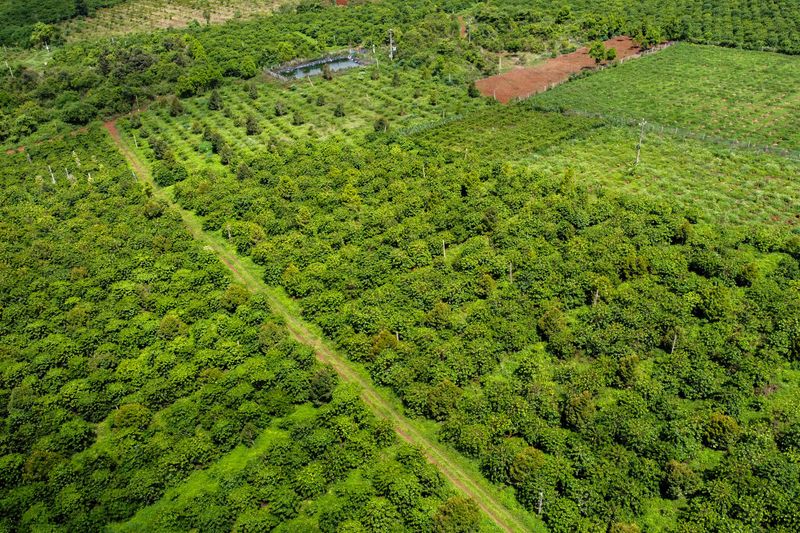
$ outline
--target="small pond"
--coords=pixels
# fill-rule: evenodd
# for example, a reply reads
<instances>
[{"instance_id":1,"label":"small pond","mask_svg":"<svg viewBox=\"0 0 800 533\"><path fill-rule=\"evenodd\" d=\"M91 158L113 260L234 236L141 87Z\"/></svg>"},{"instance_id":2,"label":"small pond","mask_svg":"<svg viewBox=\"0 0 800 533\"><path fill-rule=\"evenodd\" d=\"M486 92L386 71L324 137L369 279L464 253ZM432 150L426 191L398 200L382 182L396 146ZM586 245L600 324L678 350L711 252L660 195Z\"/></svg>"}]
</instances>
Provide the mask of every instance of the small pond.
<instances>
[{"instance_id":1,"label":"small pond","mask_svg":"<svg viewBox=\"0 0 800 533\"><path fill-rule=\"evenodd\" d=\"M279 72L283 77L299 79L314 76L321 75L323 71L323 66L327 64L333 72L364 66L357 58L350 56L340 57L324 59L302 64L297 66L280 70Z\"/></svg>"}]
</instances>

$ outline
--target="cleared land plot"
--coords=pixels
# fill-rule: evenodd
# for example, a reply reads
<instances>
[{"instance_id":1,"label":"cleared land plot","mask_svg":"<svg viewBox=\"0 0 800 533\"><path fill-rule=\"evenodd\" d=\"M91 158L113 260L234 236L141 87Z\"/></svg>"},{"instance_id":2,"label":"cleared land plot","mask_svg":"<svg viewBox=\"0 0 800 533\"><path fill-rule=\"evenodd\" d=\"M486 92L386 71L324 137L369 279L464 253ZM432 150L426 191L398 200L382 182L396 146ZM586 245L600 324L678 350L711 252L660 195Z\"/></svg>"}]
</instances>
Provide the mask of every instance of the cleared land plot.
<instances>
[{"instance_id":1,"label":"cleared land plot","mask_svg":"<svg viewBox=\"0 0 800 533\"><path fill-rule=\"evenodd\" d=\"M545 175L571 172L577 180L596 190L617 191L636 194L693 212L699 219L717 223L767 223L800 226L800 162L747 150L734 150L700 140L650 132L645 136L639 166L633 168L639 134L638 128L603 126L596 120L531 111L524 103L509 107L500 106L411 136L423 147L446 146L457 154L480 161L490 160L517 162Z\"/></svg>"},{"instance_id":2,"label":"cleared land plot","mask_svg":"<svg viewBox=\"0 0 800 533\"><path fill-rule=\"evenodd\" d=\"M597 65L594 59L588 56L589 49L585 47L572 53L563 55L549 60L535 67L514 69L508 72L476 81L476 85L483 95L496 99L502 103L507 103L518 98L524 98L546 90L553 85L568 80L570 76L581 71L594 69ZM623 60L641 53L641 49L628 37L617 37L605 42L606 47L616 49L618 59Z\"/></svg>"},{"instance_id":3,"label":"cleared land plot","mask_svg":"<svg viewBox=\"0 0 800 533\"><path fill-rule=\"evenodd\" d=\"M660 52L563 85L533 98L533 102L544 107L558 107L592 112L632 120L645 119L667 126L678 127L713 136L792 150L800 150L800 58L772 53L746 51L685 44L679 44Z\"/></svg>"},{"instance_id":4,"label":"cleared land plot","mask_svg":"<svg viewBox=\"0 0 800 533\"><path fill-rule=\"evenodd\" d=\"M92 17L84 19L73 19L60 25L67 42L74 42L96 37L109 37L166 28L183 28L193 21L206 24L206 14L210 23L222 23L235 18L245 18L271 12L283 5L291 3L293 0L226 0L211 2L203 0L136 0L108 8L98 10Z\"/></svg>"}]
</instances>

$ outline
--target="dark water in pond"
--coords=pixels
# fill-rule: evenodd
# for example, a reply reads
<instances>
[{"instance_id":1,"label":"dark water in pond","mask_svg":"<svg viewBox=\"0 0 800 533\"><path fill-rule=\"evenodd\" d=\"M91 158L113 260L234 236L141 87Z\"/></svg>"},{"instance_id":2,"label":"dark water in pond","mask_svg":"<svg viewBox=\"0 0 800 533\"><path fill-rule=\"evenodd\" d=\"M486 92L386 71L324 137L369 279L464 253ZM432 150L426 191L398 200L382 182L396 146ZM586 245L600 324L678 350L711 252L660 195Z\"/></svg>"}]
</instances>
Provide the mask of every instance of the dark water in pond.
<instances>
[{"instance_id":1,"label":"dark water in pond","mask_svg":"<svg viewBox=\"0 0 800 533\"><path fill-rule=\"evenodd\" d=\"M334 72L362 66L360 63L349 57L344 57L325 62L318 63L307 65L302 65L295 68L281 71L281 74L287 77L297 79L314 76L321 75L325 64L329 65L330 69Z\"/></svg>"}]
</instances>

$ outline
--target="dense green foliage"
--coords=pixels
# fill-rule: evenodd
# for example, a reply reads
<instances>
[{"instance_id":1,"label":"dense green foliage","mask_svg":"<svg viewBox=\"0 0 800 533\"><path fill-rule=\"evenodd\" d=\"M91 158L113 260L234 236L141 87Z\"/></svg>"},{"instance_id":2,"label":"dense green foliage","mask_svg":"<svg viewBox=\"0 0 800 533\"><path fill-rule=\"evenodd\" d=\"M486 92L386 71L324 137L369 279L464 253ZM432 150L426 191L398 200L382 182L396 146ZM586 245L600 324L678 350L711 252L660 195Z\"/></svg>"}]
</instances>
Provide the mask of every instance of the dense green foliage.
<instances>
[{"instance_id":1,"label":"dense green foliage","mask_svg":"<svg viewBox=\"0 0 800 533\"><path fill-rule=\"evenodd\" d=\"M697 16L693 8L662 10L661 3L619 2L625 6L577 5L570 11L551 3L522 7L512 0L489 4L458 0L432 3L427 0L400 3L370 2L341 9L326 7L312 1L263 19L212 26L194 25L184 30L132 35L121 41L102 40L80 41L58 50L42 73L20 64L12 67L18 74L0 71L0 143L15 143L42 128L45 136L67 124L83 124L97 117L125 113L158 96L173 94L184 96L198 95L220 84L225 76L249 79L265 68L298 58L309 58L346 47L386 45L389 28L394 30L398 62L406 67L419 68L424 78L464 86L482 74L492 73L498 68L492 52L508 51L557 52L574 49L573 39L598 39L626 33L651 44L667 38L798 52L798 8L785 5L758 13L749 25L738 21L749 16L747 9L732 9L730 0L717 0L713 10L728 13L728 22L718 23L718 17ZM470 22L468 40L459 37L459 22L451 13L464 11ZM777 9L783 18L772 16Z\"/></svg>"},{"instance_id":2,"label":"dense green foliage","mask_svg":"<svg viewBox=\"0 0 800 533\"><path fill-rule=\"evenodd\" d=\"M496 50L523 51L541 51L569 47L568 38L580 35L583 41L608 38L616 35L627 34L650 43L663 39L754 49L764 49L795 54L800 53L800 6L795 2L783 0L756 2L741 0L675 0L668 2L656 0L566 0L558 2L547 0L501 0L496 2L480 2L470 11L473 22L472 37L488 48Z\"/></svg>"},{"instance_id":3,"label":"dense green foliage","mask_svg":"<svg viewBox=\"0 0 800 533\"><path fill-rule=\"evenodd\" d=\"M799 238L776 230L724 231L688 220L665 205L598 192L591 194L570 175L540 175L506 164L484 166L419 155L398 145L351 148L331 143L289 149L252 162L252 176L242 179L220 174L197 175L177 187L180 201L205 216L208 229L223 229L237 248L265 266L269 283L281 284L302 303L303 311L355 359L367 365L375 382L393 387L410 412L442 422L442 437L481 462L488 478L516 486L519 500L534 511L543 492L545 520L555 528L599 527L610 522L640 521L672 497L685 501L685 511L666 520L704 529L727 523L790 530L799 518L793 502L798 493L796 454L781 441L798 422L792 402L773 401L763 393L795 365L800 355ZM767 512L744 511L750 498L771 501ZM689 486L672 487L673 469L687 473ZM720 504L714 494L724 485L732 503ZM798 393L795 384L780 399ZM778 479L770 468L788 472Z\"/></svg>"},{"instance_id":4,"label":"dense green foliage","mask_svg":"<svg viewBox=\"0 0 800 533\"><path fill-rule=\"evenodd\" d=\"M125 42L95 41L81 42L58 49L42 75L22 66L13 78L7 70L0 71L0 143L15 143L42 128L47 136L65 124L83 124L97 117L130 112L156 96L175 94L185 97L202 93L220 84L225 76L252 78L264 67L273 66L299 57L313 58L331 49L340 50L344 47L381 45L387 37L389 27L397 28L400 47L398 60L411 67L426 65L427 76L453 84L465 84L483 63L480 55L474 52L467 54L453 38L459 30L445 11L434 9L424 0L400 4L370 3L346 9L301 9L250 22L229 23L223 26L193 27L181 32L164 32L130 36ZM445 58L463 54L464 60L446 62ZM441 9L458 7L459 1L442 4ZM401 38L400 29L413 27Z\"/></svg>"},{"instance_id":5,"label":"dense green foliage","mask_svg":"<svg viewBox=\"0 0 800 533\"><path fill-rule=\"evenodd\" d=\"M117 4L126 0L37 0L33 2L14 0L1 0L0 5L0 20L4 21L0 29L0 44L9 45L19 45L28 46L35 23L53 23L77 17L86 16L98 8Z\"/></svg>"},{"instance_id":6,"label":"dense green foliage","mask_svg":"<svg viewBox=\"0 0 800 533\"><path fill-rule=\"evenodd\" d=\"M334 371L315 362L312 351L293 342L270 314L263 297L250 297L243 288L231 284L217 258L194 243L176 214L141 187L98 131L31 149L29 155L2 156L0 211L0 355L0 394L3 424L0 436L0 505L3 528L87 531L136 516L140 528L259 531L283 524L286 530L316 528L333 532L342 521L373 530L385 521L402 530L430 529L440 513L447 513L449 492L438 473L414 450L395 446L392 428L374 418L350 388L337 389ZM146 509L170 489L181 491L209 468L219 477L216 489L189 497L185 507Z\"/></svg>"},{"instance_id":7,"label":"dense green foliage","mask_svg":"<svg viewBox=\"0 0 800 533\"><path fill-rule=\"evenodd\" d=\"M16 60L0 76L0 143L29 145L0 158L0 527L13 530L384 531L475 531L481 518L474 502L455 496L420 451L398 443L388 424L375 418L360 400L271 314L266 299L232 283L212 252L193 242L178 213L157 198L170 198L199 215L204 230L262 267L266 283L282 288L337 347L398 397L406 413L466 457L554 531L718 530L791 532L800 529L800 243L797 207L797 60L790 56L685 44L573 81L528 102L505 107L478 97L473 79L497 71L499 54L558 54L584 42L628 33L646 47L667 39L800 53L800 10L794 2L574 0L355 2L346 9L311 0L264 19L78 42ZM361 46L377 50L368 67L296 82L268 80L262 70L290 61ZM119 122L131 150L147 159L159 192L142 186L96 127L60 137L54 133L135 109ZM50 28L37 26L32 45L51 44ZM390 64L386 48L389 29L398 48Z\"/></svg>"}]
</instances>

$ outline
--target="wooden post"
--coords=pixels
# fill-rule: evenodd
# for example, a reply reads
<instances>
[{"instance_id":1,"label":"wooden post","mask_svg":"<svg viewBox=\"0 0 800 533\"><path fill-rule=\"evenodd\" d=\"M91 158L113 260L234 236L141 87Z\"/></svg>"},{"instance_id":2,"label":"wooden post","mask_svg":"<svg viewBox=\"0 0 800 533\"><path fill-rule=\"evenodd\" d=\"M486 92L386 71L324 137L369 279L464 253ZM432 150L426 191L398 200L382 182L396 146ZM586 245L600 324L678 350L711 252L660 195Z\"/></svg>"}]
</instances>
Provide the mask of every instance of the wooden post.
<instances>
[{"instance_id":1,"label":"wooden post","mask_svg":"<svg viewBox=\"0 0 800 533\"><path fill-rule=\"evenodd\" d=\"M644 137L645 129L647 122L643 119L640 123L640 134L639 141L636 148L637 150L636 160L633 166L637 166L640 163L641 149Z\"/></svg>"}]
</instances>

